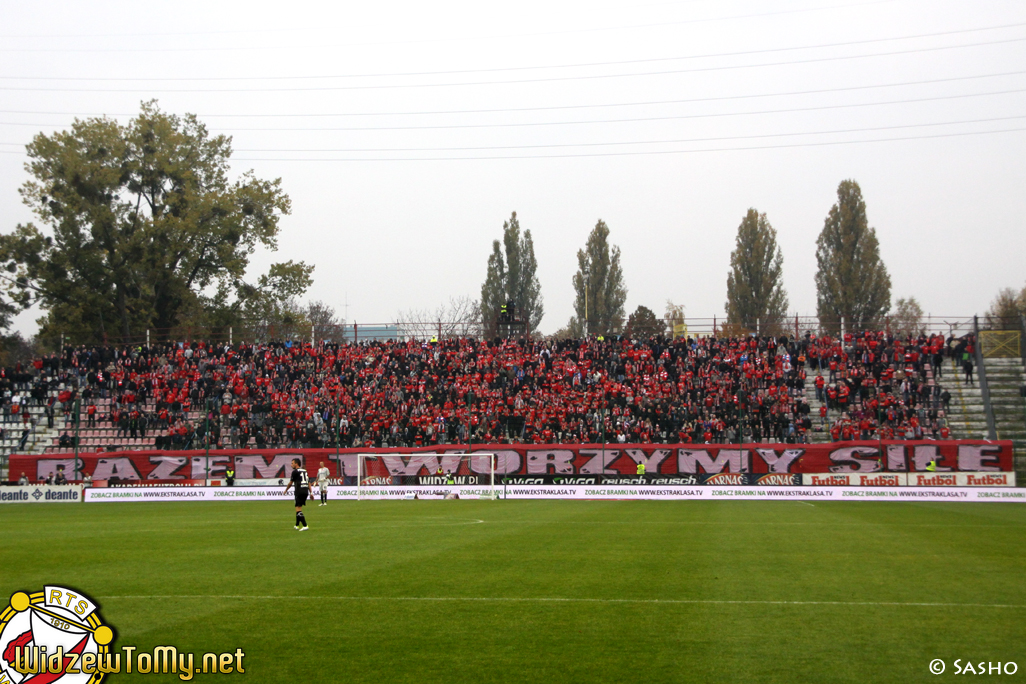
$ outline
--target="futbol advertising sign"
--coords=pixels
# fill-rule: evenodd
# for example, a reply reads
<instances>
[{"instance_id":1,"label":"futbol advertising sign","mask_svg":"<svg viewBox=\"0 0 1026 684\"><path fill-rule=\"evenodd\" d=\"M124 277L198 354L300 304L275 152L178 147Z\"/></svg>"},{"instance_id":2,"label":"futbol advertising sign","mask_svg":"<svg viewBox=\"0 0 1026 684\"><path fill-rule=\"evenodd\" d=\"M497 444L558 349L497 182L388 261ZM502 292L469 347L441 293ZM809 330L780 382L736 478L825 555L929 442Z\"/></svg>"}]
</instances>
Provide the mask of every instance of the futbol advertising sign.
<instances>
[{"instance_id":1,"label":"futbol advertising sign","mask_svg":"<svg viewBox=\"0 0 1026 684\"><path fill-rule=\"evenodd\" d=\"M474 445L473 452L495 453L495 477L596 477L616 479L636 475L641 464L654 485L663 477L673 478L710 475L885 474L1001 473L1014 471L1011 441L962 440L958 441L906 441L842 442L807 445L766 444L750 445L532 445ZM465 445L443 445L420 449L359 449L227 450L210 453L209 457L203 452L137 451L102 453L80 453L77 465L72 455L11 456L9 473L30 473L38 482L62 466L67 473L89 474L94 482L101 481L130 483L222 479L229 464L235 468L235 477L241 480L275 480L289 477L291 459L299 456L308 468L324 461L334 479L357 476L359 453L376 453L380 458L368 460L364 474L389 479L392 484L410 484L408 478L433 476L444 463L446 454L466 453ZM489 475L490 458L469 459L469 475ZM932 461L936 471L926 470Z\"/></svg>"}]
</instances>

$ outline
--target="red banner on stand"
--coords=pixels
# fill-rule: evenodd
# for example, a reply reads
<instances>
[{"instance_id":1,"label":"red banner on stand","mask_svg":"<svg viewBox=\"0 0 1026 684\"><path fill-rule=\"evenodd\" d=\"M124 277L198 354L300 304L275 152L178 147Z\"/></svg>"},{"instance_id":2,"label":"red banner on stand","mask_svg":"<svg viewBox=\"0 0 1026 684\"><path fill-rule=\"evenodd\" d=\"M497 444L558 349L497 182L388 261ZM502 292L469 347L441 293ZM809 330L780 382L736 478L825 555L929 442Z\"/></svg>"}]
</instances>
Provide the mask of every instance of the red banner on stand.
<instances>
[{"instance_id":1,"label":"red banner on stand","mask_svg":"<svg viewBox=\"0 0 1026 684\"><path fill-rule=\"evenodd\" d=\"M838 442L827 444L756 444L734 445L711 444L635 445L531 445L485 444L473 446L474 453L495 453L495 475L634 475L643 462L646 474L679 475L726 473L926 473L928 464L935 461L935 472L1013 472L1013 450L1011 441L962 440L958 441L906 441ZM16 482L23 473L35 483L63 468L68 480L88 474L95 480L130 482L168 482L224 478L226 465L233 464L237 480L278 479L291 475L291 459L299 457L309 471L316 471L322 461L334 478L357 475L357 454L377 454L380 458L371 460L363 474L434 475L439 466L448 467L440 456L466 452L462 445L439 445L416 449L298 449L220 450L207 455L202 451L133 451L79 454L77 469L73 454L11 455L9 462L9 479ZM482 456L467 463L472 472L484 474L490 471L490 458Z\"/></svg>"}]
</instances>

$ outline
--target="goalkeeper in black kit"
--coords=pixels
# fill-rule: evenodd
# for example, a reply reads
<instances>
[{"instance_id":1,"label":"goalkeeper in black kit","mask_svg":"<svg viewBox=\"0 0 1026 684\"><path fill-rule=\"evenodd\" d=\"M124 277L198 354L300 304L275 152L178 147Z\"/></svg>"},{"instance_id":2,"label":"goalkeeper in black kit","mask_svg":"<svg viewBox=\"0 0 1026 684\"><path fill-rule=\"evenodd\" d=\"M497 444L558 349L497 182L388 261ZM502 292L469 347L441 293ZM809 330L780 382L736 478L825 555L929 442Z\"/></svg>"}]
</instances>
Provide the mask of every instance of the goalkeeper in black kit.
<instances>
[{"instance_id":1,"label":"goalkeeper in black kit","mask_svg":"<svg viewBox=\"0 0 1026 684\"><path fill-rule=\"evenodd\" d=\"M307 530L308 526L302 508L306 504L310 491L307 471L301 467L301 463L299 459L293 459L291 463L293 470L289 483L286 487L285 491L286 495L294 485L296 520L295 529L301 531Z\"/></svg>"}]
</instances>

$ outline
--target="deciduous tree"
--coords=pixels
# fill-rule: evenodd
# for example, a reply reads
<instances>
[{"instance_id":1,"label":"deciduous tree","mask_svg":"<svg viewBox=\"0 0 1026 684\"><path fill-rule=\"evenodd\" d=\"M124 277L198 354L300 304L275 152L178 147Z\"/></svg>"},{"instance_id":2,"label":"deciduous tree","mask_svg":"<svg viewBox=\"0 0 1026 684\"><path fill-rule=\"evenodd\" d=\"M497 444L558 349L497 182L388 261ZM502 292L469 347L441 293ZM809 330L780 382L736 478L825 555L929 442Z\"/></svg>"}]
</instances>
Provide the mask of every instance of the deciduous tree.
<instances>
[{"instance_id":1,"label":"deciduous tree","mask_svg":"<svg viewBox=\"0 0 1026 684\"><path fill-rule=\"evenodd\" d=\"M584 249L577 251L578 269L572 280L576 295L574 306L577 325L582 327L586 324L585 332L590 335L620 334L625 316L624 306L627 294L620 262L620 249L616 246L610 247L608 241L609 227L600 219L590 234Z\"/></svg>"},{"instance_id":2,"label":"deciduous tree","mask_svg":"<svg viewBox=\"0 0 1026 684\"><path fill-rule=\"evenodd\" d=\"M668 326L671 336L686 335L685 314L685 306L676 304L671 300L667 300L665 312L664 316Z\"/></svg>"},{"instance_id":3,"label":"deciduous tree","mask_svg":"<svg viewBox=\"0 0 1026 684\"><path fill-rule=\"evenodd\" d=\"M783 257L776 240L776 231L769 222L765 213L760 214L753 207L747 213L738 227L735 248L731 255L731 268L727 280L727 299L726 303L727 323L744 330L776 333L785 318L788 306L788 299L783 285L782 272Z\"/></svg>"},{"instance_id":4,"label":"deciduous tree","mask_svg":"<svg viewBox=\"0 0 1026 684\"><path fill-rule=\"evenodd\" d=\"M544 315L543 300L536 272L537 268L532 235L529 229L522 233L516 212L513 212L509 221L503 222L503 241L493 240L493 250L488 260L486 279L482 287L480 306L486 336L494 336L500 307L508 301L514 301L516 316L527 324L527 334L535 333Z\"/></svg>"},{"instance_id":5,"label":"deciduous tree","mask_svg":"<svg viewBox=\"0 0 1026 684\"><path fill-rule=\"evenodd\" d=\"M991 329L999 330L1008 329L1019 329L1021 316L1026 316L1026 286L1021 291L1017 292L1012 288L1004 288L997 294L985 316L985 326Z\"/></svg>"},{"instance_id":6,"label":"deciduous tree","mask_svg":"<svg viewBox=\"0 0 1026 684\"><path fill-rule=\"evenodd\" d=\"M666 324L656 316L654 312L643 305L639 305L633 313L629 316L624 333L627 337L634 339L648 338L665 334L666 330Z\"/></svg>"},{"instance_id":7,"label":"deciduous tree","mask_svg":"<svg viewBox=\"0 0 1026 684\"><path fill-rule=\"evenodd\" d=\"M271 266L268 273L259 277L255 286L247 285L242 286L234 302L223 308L210 305L208 309L222 315L242 332L242 339L251 339L259 341L272 341L278 339L297 339L310 341L311 323L307 316L307 310L299 302L299 298L312 284L311 274L313 267L290 261Z\"/></svg>"},{"instance_id":8,"label":"deciduous tree","mask_svg":"<svg viewBox=\"0 0 1026 684\"><path fill-rule=\"evenodd\" d=\"M444 337L458 337L477 336L481 334L481 311L479 302L468 296L451 297L447 304L440 304L433 312L425 309L401 311L396 318L395 323L400 334L406 337L421 339L436 337L440 334Z\"/></svg>"},{"instance_id":9,"label":"deciduous tree","mask_svg":"<svg viewBox=\"0 0 1026 684\"><path fill-rule=\"evenodd\" d=\"M336 310L324 301L319 300L308 303L305 314L311 326L315 340L323 340L331 342L341 342L344 338L344 329L345 321L338 318Z\"/></svg>"},{"instance_id":10,"label":"deciduous tree","mask_svg":"<svg viewBox=\"0 0 1026 684\"><path fill-rule=\"evenodd\" d=\"M148 328L168 336L183 315L212 314L215 318L234 308L227 303L245 300L235 313L253 303L253 297L271 293L259 285L249 285L242 279L257 246L276 249L280 215L289 213L290 202L279 180L260 180L250 171L230 180L231 137L211 134L194 115L177 116L161 111L155 102L146 102L138 116L124 125L106 117L76 120L69 131L37 135L27 147L29 180L21 189L21 196L45 228L22 224L0 240L0 252L8 271L20 269L27 287L34 289L46 316L42 321L41 337L66 332L70 340L92 341L111 335L124 338L141 337ZM290 272L308 277L312 267L294 263ZM219 302L228 308L213 312Z\"/></svg>"},{"instance_id":11,"label":"deciduous tree","mask_svg":"<svg viewBox=\"0 0 1026 684\"><path fill-rule=\"evenodd\" d=\"M858 184L853 179L840 182L837 192L838 201L830 210L818 239L816 256L818 268L815 278L817 287L817 314L823 327L832 331L840 329L842 317L848 330L859 330L879 325L881 317L890 310L890 294L891 282L886 268L880 256L879 245L875 230L869 226L865 204Z\"/></svg>"},{"instance_id":12,"label":"deciduous tree","mask_svg":"<svg viewBox=\"0 0 1026 684\"><path fill-rule=\"evenodd\" d=\"M895 334L903 337L916 336L923 330L923 310L914 296L907 298L900 298L896 301L894 311L890 318L890 327Z\"/></svg>"}]
</instances>

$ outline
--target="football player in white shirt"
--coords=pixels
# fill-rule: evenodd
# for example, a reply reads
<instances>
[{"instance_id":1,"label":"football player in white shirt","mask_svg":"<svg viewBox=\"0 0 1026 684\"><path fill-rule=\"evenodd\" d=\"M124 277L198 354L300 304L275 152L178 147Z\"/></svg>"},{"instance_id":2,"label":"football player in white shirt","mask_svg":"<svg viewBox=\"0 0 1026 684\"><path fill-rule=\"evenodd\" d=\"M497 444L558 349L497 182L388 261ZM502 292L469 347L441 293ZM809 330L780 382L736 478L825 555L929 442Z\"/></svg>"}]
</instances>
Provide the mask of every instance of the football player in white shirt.
<instances>
[{"instance_id":1,"label":"football player in white shirt","mask_svg":"<svg viewBox=\"0 0 1026 684\"><path fill-rule=\"evenodd\" d=\"M319 490L321 502L318 506L325 506L327 503L328 481L331 473L322 461L317 472L317 480L316 480Z\"/></svg>"}]
</instances>

